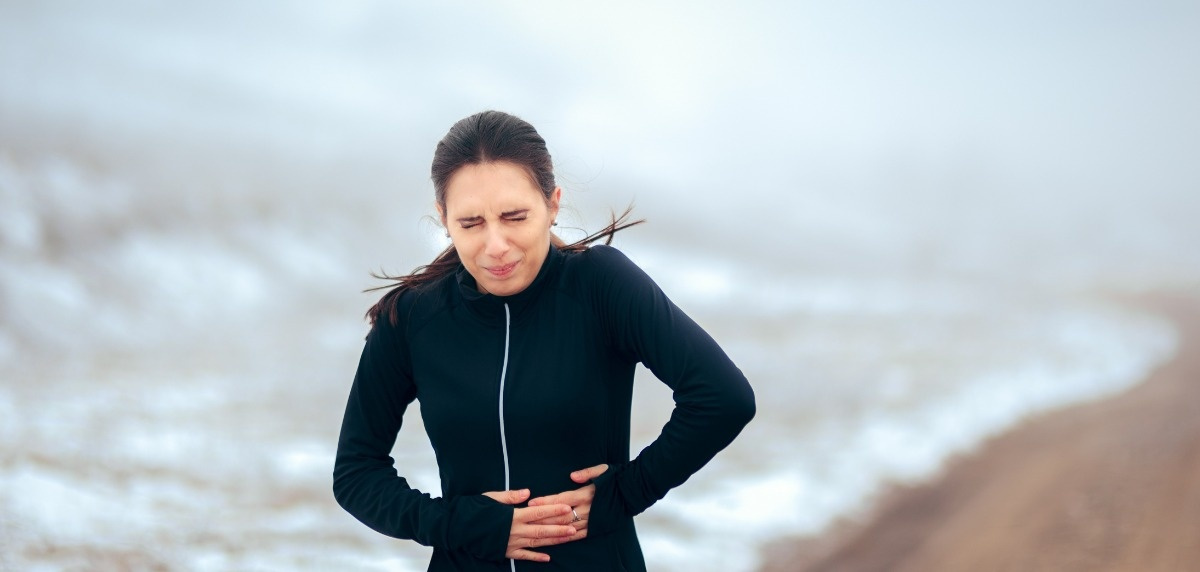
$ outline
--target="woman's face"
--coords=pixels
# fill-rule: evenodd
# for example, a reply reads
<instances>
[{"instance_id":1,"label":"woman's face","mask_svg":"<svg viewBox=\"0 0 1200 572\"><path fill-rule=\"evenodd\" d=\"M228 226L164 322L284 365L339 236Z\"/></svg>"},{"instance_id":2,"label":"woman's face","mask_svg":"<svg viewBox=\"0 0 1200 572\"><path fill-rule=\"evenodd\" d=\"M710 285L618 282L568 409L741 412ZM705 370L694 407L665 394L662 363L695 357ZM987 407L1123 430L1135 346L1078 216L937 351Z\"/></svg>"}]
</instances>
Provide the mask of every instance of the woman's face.
<instances>
[{"instance_id":1,"label":"woman's face","mask_svg":"<svg viewBox=\"0 0 1200 572\"><path fill-rule=\"evenodd\" d=\"M523 168L507 161L465 165L455 171L448 181L445 194L445 206L438 205L439 213L463 264L475 280L480 291L500 296L509 296L521 292L533 282L546 258L550 243L550 229L558 212L561 189L555 188L548 202Z\"/></svg>"}]
</instances>

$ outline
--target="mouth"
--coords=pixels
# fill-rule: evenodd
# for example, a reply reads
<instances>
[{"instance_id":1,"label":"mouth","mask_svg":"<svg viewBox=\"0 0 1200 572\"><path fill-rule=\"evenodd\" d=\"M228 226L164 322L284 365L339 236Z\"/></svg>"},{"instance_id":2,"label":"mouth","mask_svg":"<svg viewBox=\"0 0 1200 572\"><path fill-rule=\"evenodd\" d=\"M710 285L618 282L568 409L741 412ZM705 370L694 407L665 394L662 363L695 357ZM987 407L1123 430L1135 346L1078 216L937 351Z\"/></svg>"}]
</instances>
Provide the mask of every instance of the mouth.
<instances>
[{"instance_id":1,"label":"mouth","mask_svg":"<svg viewBox=\"0 0 1200 572\"><path fill-rule=\"evenodd\" d=\"M519 262L517 261L502 266L490 267L484 267L493 278L504 278L511 274Z\"/></svg>"}]
</instances>

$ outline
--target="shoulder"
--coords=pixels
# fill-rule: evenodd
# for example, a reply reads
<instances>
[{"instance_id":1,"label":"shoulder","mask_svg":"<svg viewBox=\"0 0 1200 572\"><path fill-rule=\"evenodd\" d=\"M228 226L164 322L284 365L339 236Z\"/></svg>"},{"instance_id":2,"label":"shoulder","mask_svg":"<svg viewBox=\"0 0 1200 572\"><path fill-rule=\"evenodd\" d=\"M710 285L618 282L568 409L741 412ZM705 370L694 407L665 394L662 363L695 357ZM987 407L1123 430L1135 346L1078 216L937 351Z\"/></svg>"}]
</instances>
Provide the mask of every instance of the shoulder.
<instances>
[{"instance_id":1,"label":"shoulder","mask_svg":"<svg viewBox=\"0 0 1200 572\"><path fill-rule=\"evenodd\" d=\"M594 277L599 276L618 276L632 273L637 274L644 274L639 267L622 252L616 248L606 245L593 245L585 250L567 255L567 266L574 271Z\"/></svg>"},{"instance_id":2,"label":"shoulder","mask_svg":"<svg viewBox=\"0 0 1200 572\"><path fill-rule=\"evenodd\" d=\"M616 248L605 245L594 245L583 251L566 255L564 276L566 289L582 297L600 301L611 301L633 295L637 296L655 292L659 289L652 279L624 253Z\"/></svg>"}]
</instances>

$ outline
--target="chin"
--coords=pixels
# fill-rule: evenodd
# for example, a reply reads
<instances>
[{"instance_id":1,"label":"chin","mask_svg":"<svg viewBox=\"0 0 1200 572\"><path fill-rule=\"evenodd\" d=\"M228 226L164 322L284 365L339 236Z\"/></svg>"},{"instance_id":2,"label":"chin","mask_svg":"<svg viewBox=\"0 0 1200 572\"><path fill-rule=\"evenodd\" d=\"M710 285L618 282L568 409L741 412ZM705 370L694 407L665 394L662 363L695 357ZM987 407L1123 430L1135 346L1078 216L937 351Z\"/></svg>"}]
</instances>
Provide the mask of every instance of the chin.
<instances>
[{"instance_id":1,"label":"chin","mask_svg":"<svg viewBox=\"0 0 1200 572\"><path fill-rule=\"evenodd\" d=\"M518 293L524 288L518 289L514 288L505 283L498 283L500 284L485 285L486 290L490 293L497 296L510 296Z\"/></svg>"},{"instance_id":2,"label":"chin","mask_svg":"<svg viewBox=\"0 0 1200 572\"><path fill-rule=\"evenodd\" d=\"M498 296L511 296L519 293L528 287L532 280L521 280L514 276L506 280L490 280L482 285L488 293Z\"/></svg>"}]
</instances>

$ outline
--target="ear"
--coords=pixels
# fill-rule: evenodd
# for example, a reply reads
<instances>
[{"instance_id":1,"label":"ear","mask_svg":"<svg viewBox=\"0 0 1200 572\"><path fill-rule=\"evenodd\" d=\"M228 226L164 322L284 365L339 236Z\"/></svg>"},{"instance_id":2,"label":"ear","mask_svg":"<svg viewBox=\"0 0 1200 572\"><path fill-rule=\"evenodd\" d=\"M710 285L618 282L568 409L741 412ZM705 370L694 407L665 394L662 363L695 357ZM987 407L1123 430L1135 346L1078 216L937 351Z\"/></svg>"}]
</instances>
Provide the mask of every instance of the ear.
<instances>
[{"instance_id":1,"label":"ear","mask_svg":"<svg viewBox=\"0 0 1200 572\"><path fill-rule=\"evenodd\" d=\"M445 210L441 204L435 201L435 209L437 210L439 219L445 228L447 222Z\"/></svg>"},{"instance_id":2,"label":"ear","mask_svg":"<svg viewBox=\"0 0 1200 572\"><path fill-rule=\"evenodd\" d=\"M551 221L554 222L559 212L559 209L562 191L561 187L556 187L552 192L549 198L548 207Z\"/></svg>"}]
</instances>

